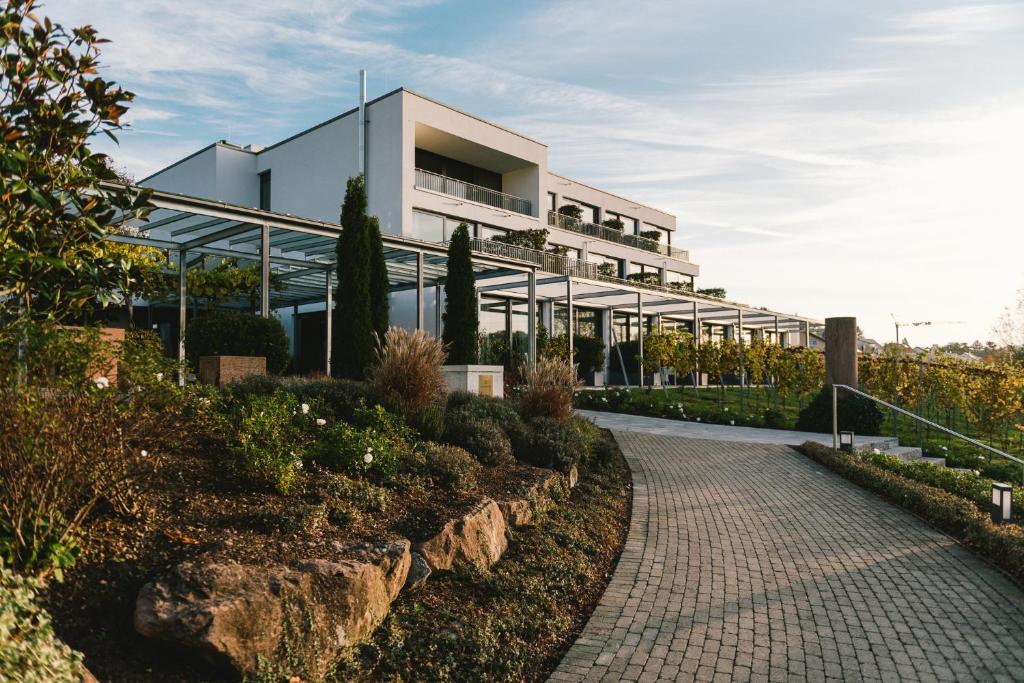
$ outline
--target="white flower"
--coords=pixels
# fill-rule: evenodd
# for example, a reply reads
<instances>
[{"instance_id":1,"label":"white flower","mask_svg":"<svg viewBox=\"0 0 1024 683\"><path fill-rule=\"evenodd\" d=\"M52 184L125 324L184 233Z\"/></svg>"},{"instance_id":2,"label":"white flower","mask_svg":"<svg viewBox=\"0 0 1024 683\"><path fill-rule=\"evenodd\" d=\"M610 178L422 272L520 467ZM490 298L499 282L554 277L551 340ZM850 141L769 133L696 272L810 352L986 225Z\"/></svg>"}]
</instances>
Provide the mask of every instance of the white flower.
<instances>
[{"instance_id":1,"label":"white flower","mask_svg":"<svg viewBox=\"0 0 1024 683\"><path fill-rule=\"evenodd\" d=\"M326 420L322 418L317 418L316 421L317 426L321 427L326 425Z\"/></svg>"},{"instance_id":2,"label":"white flower","mask_svg":"<svg viewBox=\"0 0 1024 683\"><path fill-rule=\"evenodd\" d=\"M697 417L696 420L698 422L702 421L701 420L701 417Z\"/></svg>"},{"instance_id":3,"label":"white flower","mask_svg":"<svg viewBox=\"0 0 1024 683\"><path fill-rule=\"evenodd\" d=\"M980 476L980 471L976 470L973 471L976 476Z\"/></svg>"},{"instance_id":4,"label":"white flower","mask_svg":"<svg viewBox=\"0 0 1024 683\"><path fill-rule=\"evenodd\" d=\"M162 372L157 372L155 376L157 380L158 381L162 381L164 376Z\"/></svg>"},{"instance_id":5,"label":"white flower","mask_svg":"<svg viewBox=\"0 0 1024 683\"><path fill-rule=\"evenodd\" d=\"M147 450L143 449L140 451L140 455L143 457L147 457L149 454Z\"/></svg>"},{"instance_id":6,"label":"white flower","mask_svg":"<svg viewBox=\"0 0 1024 683\"><path fill-rule=\"evenodd\" d=\"M941 445L940 448L945 451L948 451L948 447L944 445Z\"/></svg>"},{"instance_id":7,"label":"white flower","mask_svg":"<svg viewBox=\"0 0 1024 683\"><path fill-rule=\"evenodd\" d=\"M735 420L730 420L730 425L734 426L735 424Z\"/></svg>"},{"instance_id":8,"label":"white flower","mask_svg":"<svg viewBox=\"0 0 1024 683\"><path fill-rule=\"evenodd\" d=\"M295 464L295 466L297 469L301 469L303 466L303 464L301 460L298 460Z\"/></svg>"},{"instance_id":9,"label":"white flower","mask_svg":"<svg viewBox=\"0 0 1024 683\"><path fill-rule=\"evenodd\" d=\"M309 404L305 403L301 403L301 410L304 415L309 413L310 408Z\"/></svg>"},{"instance_id":10,"label":"white flower","mask_svg":"<svg viewBox=\"0 0 1024 683\"><path fill-rule=\"evenodd\" d=\"M881 453L880 449L876 448L874 448L872 452L876 455L882 454Z\"/></svg>"},{"instance_id":11,"label":"white flower","mask_svg":"<svg viewBox=\"0 0 1024 683\"><path fill-rule=\"evenodd\" d=\"M93 381L97 388L104 389L109 388L110 382L108 378L104 376L100 376L93 379Z\"/></svg>"},{"instance_id":12,"label":"white flower","mask_svg":"<svg viewBox=\"0 0 1024 683\"><path fill-rule=\"evenodd\" d=\"M365 455L364 453L363 459L364 463L368 464L372 463L373 460L373 456L369 449Z\"/></svg>"},{"instance_id":13,"label":"white flower","mask_svg":"<svg viewBox=\"0 0 1024 683\"><path fill-rule=\"evenodd\" d=\"M978 458L976 459L981 460L985 460L985 457L980 455L976 457Z\"/></svg>"},{"instance_id":14,"label":"white flower","mask_svg":"<svg viewBox=\"0 0 1024 683\"><path fill-rule=\"evenodd\" d=\"M729 408L727 407L725 407L724 410L724 412L729 412Z\"/></svg>"}]
</instances>

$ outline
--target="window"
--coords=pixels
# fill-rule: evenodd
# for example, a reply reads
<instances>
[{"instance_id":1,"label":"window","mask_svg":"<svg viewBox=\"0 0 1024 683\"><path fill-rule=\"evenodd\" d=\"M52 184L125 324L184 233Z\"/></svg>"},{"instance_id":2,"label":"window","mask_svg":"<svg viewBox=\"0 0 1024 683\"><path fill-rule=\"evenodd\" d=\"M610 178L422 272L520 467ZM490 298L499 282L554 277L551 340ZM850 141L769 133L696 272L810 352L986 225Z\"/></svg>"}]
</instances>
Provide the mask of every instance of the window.
<instances>
[{"instance_id":1,"label":"window","mask_svg":"<svg viewBox=\"0 0 1024 683\"><path fill-rule=\"evenodd\" d=\"M636 234L637 230L637 220L628 216L613 212L607 211L605 213L606 219L617 219L623 222L624 227L623 234Z\"/></svg>"},{"instance_id":2,"label":"window","mask_svg":"<svg viewBox=\"0 0 1024 683\"><path fill-rule=\"evenodd\" d=\"M470 237L474 236L475 224L458 218L447 217L435 214L414 210L412 231L409 236L420 240L436 242L445 242L449 240L460 223L466 223L469 228Z\"/></svg>"},{"instance_id":3,"label":"window","mask_svg":"<svg viewBox=\"0 0 1024 683\"><path fill-rule=\"evenodd\" d=\"M491 239L495 237L502 237L508 234L510 231L483 225L479 225L479 237L482 239Z\"/></svg>"},{"instance_id":4,"label":"window","mask_svg":"<svg viewBox=\"0 0 1024 683\"><path fill-rule=\"evenodd\" d=\"M416 148L415 153L415 166L420 169L497 191L502 191L502 174L443 156L427 150Z\"/></svg>"},{"instance_id":5,"label":"window","mask_svg":"<svg viewBox=\"0 0 1024 683\"><path fill-rule=\"evenodd\" d=\"M562 205L573 205L578 206L581 210L581 217L582 221L592 223L597 223L599 211L597 207L568 198L563 198Z\"/></svg>"},{"instance_id":6,"label":"window","mask_svg":"<svg viewBox=\"0 0 1024 683\"><path fill-rule=\"evenodd\" d=\"M645 222L642 225L642 232L656 232L661 236L656 239L666 245L671 244L671 231L661 227ZM648 237L654 239L653 235L647 235Z\"/></svg>"},{"instance_id":7,"label":"window","mask_svg":"<svg viewBox=\"0 0 1024 683\"><path fill-rule=\"evenodd\" d=\"M574 306L574 316L575 320L573 330L576 335L601 338L601 311ZM566 334L566 327L568 308L565 304L556 304L553 311L553 319L554 327L553 336Z\"/></svg>"},{"instance_id":8,"label":"window","mask_svg":"<svg viewBox=\"0 0 1024 683\"><path fill-rule=\"evenodd\" d=\"M271 171L267 170L259 174L259 208L262 210L271 210Z\"/></svg>"},{"instance_id":9,"label":"window","mask_svg":"<svg viewBox=\"0 0 1024 683\"><path fill-rule=\"evenodd\" d=\"M580 256L580 250L576 248L558 244L553 242L547 242L547 251L557 253L571 259L579 260Z\"/></svg>"},{"instance_id":10,"label":"window","mask_svg":"<svg viewBox=\"0 0 1024 683\"><path fill-rule=\"evenodd\" d=\"M549 211L557 211L556 199L556 194L554 193L548 192L549 206Z\"/></svg>"},{"instance_id":11,"label":"window","mask_svg":"<svg viewBox=\"0 0 1024 683\"><path fill-rule=\"evenodd\" d=\"M588 252L587 257L587 261L598 265L600 270L608 272L601 273L613 277L622 277L622 260L592 252Z\"/></svg>"}]
</instances>

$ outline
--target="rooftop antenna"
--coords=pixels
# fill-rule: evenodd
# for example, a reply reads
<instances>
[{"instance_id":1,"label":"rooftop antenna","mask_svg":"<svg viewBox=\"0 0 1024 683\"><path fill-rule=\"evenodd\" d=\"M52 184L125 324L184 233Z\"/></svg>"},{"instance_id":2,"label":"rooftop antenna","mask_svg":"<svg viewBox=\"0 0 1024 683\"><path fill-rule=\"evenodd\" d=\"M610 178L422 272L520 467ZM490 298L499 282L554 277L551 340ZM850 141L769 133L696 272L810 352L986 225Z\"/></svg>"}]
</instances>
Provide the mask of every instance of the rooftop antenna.
<instances>
[{"instance_id":1,"label":"rooftop antenna","mask_svg":"<svg viewBox=\"0 0 1024 683\"><path fill-rule=\"evenodd\" d=\"M358 173L364 176L364 184L365 182L365 138L366 116L365 110L367 95L367 73L365 69L360 69L359 76L360 89L359 96L358 125Z\"/></svg>"}]
</instances>

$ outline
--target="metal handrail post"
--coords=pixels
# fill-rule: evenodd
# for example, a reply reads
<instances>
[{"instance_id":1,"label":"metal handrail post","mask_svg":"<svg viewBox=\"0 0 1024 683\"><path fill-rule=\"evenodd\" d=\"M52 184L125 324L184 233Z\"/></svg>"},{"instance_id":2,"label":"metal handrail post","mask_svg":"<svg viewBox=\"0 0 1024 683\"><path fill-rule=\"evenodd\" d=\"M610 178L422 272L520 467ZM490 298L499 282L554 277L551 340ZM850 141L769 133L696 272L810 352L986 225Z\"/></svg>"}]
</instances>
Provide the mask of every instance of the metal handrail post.
<instances>
[{"instance_id":1,"label":"metal handrail post","mask_svg":"<svg viewBox=\"0 0 1024 683\"><path fill-rule=\"evenodd\" d=\"M833 435L833 450L838 450L838 421L837 398L837 385L833 384L832 387L832 413Z\"/></svg>"}]
</instances>

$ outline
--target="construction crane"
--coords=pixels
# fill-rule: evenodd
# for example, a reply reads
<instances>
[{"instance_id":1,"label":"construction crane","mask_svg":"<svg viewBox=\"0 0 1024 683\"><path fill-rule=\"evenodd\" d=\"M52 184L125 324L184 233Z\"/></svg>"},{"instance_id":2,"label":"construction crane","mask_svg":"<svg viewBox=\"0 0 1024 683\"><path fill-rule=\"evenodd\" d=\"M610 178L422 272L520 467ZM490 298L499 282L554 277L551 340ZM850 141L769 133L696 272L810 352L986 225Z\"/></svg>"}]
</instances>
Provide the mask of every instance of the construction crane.
<instances>
[{"instance_id":1,"label":"construction crane","mask_svg":"<svg viewBox=\"0 0 1024 683\"><path fill-rule=\"evenodd\" d=\"M894 323L896 331L896 343L900 345L900 327L913 327L939 325L961 324L965 321L927 321L905 322L901 322L897 320L894 314L890 314Z\"/></svg>"}]
</instances>

